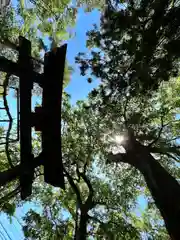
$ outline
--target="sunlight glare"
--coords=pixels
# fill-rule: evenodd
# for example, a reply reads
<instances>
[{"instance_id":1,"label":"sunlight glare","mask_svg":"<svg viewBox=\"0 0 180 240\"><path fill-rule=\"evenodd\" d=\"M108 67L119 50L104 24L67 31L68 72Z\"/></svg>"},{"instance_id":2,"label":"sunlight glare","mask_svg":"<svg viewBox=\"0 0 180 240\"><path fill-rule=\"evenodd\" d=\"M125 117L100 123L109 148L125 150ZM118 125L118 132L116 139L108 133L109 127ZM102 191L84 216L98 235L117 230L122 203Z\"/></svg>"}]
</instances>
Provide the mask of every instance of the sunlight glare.
<instances>
[{"instance_id":1,"label":"sunlight glare","mask_svg":"<svg viewBox=\"0 0 180 240\"><path fill-rule=\"evenodd\" d=\"M121 144L124 140L124 137L121 135L116 135L114 138L114 139L117 144Z\"/></svg>"}]
</instances>

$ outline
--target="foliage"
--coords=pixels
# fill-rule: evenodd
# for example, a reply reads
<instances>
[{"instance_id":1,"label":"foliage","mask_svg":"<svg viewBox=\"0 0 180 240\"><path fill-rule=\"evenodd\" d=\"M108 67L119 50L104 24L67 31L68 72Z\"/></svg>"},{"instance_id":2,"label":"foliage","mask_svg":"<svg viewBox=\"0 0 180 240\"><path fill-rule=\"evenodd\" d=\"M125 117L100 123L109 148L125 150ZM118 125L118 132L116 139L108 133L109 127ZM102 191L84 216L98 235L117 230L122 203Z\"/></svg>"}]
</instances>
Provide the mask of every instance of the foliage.
<instances>
[{"instance_id":1,"label":"foliage","mask_svg":"<svg viewBox=\"0 0 180 240\"><path fill-rule=\"evenodd\" d=\"M150 199L150 195L146 188L144 181L137 171L133 168L125 164L106 164L107 157L107 153L112 147L112 143L111 139L123 131L125 124L124 115L127 122L135 131L137 137L143 144L149 144L158 137L157 141L152 145L152 149L156 150L156 157L162 156L160 160L171 172L174 176L178 177L179 172L175 163L165 156L169 151L174 150L173 155L178 162L178 148L172 148L170 143L174 144L173 140L179 133L178 121L173 121L179 106L179 78L172 80L168 83L162 85L159 92L154 94L151 100L142 102L142 98L133 97L126 102L123 95L119 104L110 103L106 109L100 105L102 112L99 112L95 105L96 101L101 101L98 96L86 102L78 102L74 108L70 105L68 95L64 93L62 118L63 120L62 128L63 152L63 157L66 179L66 191L60 191L44 184L41 178L37 178L34 184L31 201L37 202L41 205L39 212L31 211L25 216L25 224L23 228L25 235L28 239L48 239L51 234L55 240L57 236L63 236L66 229L66 239L72 239L75 229L75 225L77 221L77 209L79 209L78 195L68 177L68 173L75 185L76 185L83 203L85 203L89 195L90 189L83 177L79 177L79 172L85 172L86 177L88 178L93 189L93 206L88 212L88 228L87 232L89 236L94 236L98 239L116 237L123 240L125 235L127 239L140 239L140 234L148 234L156 239L160 236L166 239L167 235L156 209L153 204L149 205L142 218L132 215L132 213L136 207L136 200L143 192ZM159 137L159 131L161 128L161 108L167 106L171 111L167 112L163 119L165 126L168 122L168 128L163 129ZM140 113L136 121L128 122L137 111ZM122 111L127 103L128 105L126 112ZM94 104L94 109L87 104ZM37 147L38 153L39 144L33 144ZM167 151L161 152L162 148ZM149 215L146 218L147 210ZM147 221L151 218L151 222Z\"/></svg>"},{"instance_id":2,"label":"foliage","mask_svg":"<svg viewBox=\"0 0 180 240\"><path fill-rule=\"evenodd\" d=\"M49 37L55 37L49 35L52 34L52 29L56 24L58 29L54 29L57 35L55 40L59 42L65 39L64 36L66 29L69 25L74 26L76 18L76 9L67 6L69 2L63 2L59 3L58 8L54 9L53 7L53 3L47 2L49 3L45 5L48 7L48 11L45 11L45 16L42 10L43 6L41 6L41 3L36 1L33 7L30 5L26 6L24 1L18 1L18 5L8 7L6 12L0 16L0 25L1 29L0 36L0 42L6 45L5 46L9 45L8 40L18 45L18 40L19 34L27 38L31 41L32 45L32 56L40 59L40 51L43 49L39 42L39 36L43 35L48 34ZM20 204L19 190L18 181L14 181L1 188L1 209L11 214L12 214L14 210L14 204ZM9 48L5 48L3 44L0 47L1 55L13 61L17 61L17 52ZM10 154L14 165L17 165L19 162L19 148L18 144L10 144ZM0 153L1 163L1 171L6 171L9 167L8 160L2 148ZM72 67L68 66L68 63L66 62L64 82L66 85L70 80L70 75L73 71ZM50 31L46 31L47 18L53 16L51 11L57 12L56 17L53 24L49 23ZM18 87L18 78L12 75L9 82L9 86L13 86ZM1 72L1 84L3 83L5 78L5 74ZM36 85L35 93L40 92ZM3 132L1 135L1 141L5 140L3 135L3 139L2 137ZM16 199L12 198L17 195Z\"/></svg>"},{"instance_id":3,"label":"foliage","mask_svg":"<svg viewBox=\"0 0 180 240\"><path fill-rule=\"evenodd\" d=\"M112 219L119 219L119 225L108 229L108 234L114 235L117 234L118 227L125 226L119 236L123 237L123 233L128 229L129 238L134 233L138 237L138 233L133 225L126 220L126 216L135 203L139 191L134 191L134 195L133 193L134 185L128 186L129 181L137 181L131 178L131 171L127 173L127 168L118 172L122 175L122 181L119 185L113 178L114 173L111 167L106 170L106 166L102 161L102 170L104 167L104 177L100 178L99 174L103 176L103 171L99 170L97 173L98 166L92 166L95 164L94 159L102 154L105 143L100 139L97 133L98 126L101 127L100 124L99 119L93 116L92 111L86 109L83 102L79 102L77 107L72 108L67 100L64 100L62 118L63 116L63 159L66 170L66 191L61 191L45 186L39 186L38 181L34 187L34 199L41 204L43 211L41 215L42 219L41 229L43 233L48 232L46 225L50 224L58 227L61 222L53 222L56 221L62 221L61 213L64 213L65 217L65 223L67 227L66 236L69 240L68 236L74 234L74 230L76 221L76 210L80 205L78 193L84 205L93 186L93 206L88 213L89 217L88 226L95 226L87 231L89 236L107 234L105 231L107 222L111 226ZM32 212L29 212L25 218L26 224L24 228L27 235L30 234L28 239L33 239L33 236L38 236L38 228L34 227L36 221ZM47 209L51 208L52 215L50 216L45 213ZM80 178L78 171L86 173L86 179L82 174ZM117 211L122 213L116 216L112 215ZM71 181L73 181L78 190L76 190ZM90 182L88 186L87 178ZM112 179L110 183L108 179ZM31 232L35 230L35 234ZM113 205L115 201L117 204ZM69 179L70 174L71 182Z\"/></svg>"},{"instance_id":4,"label":"foliage","mask_svg":"<svg viewBox=\"0 0 180 240\"><path fill-rule=\"evenodd\" d=\"M62 45L62 40L67 39L71 36L70 35L66 35L66 31L68 26L73 27L75 23L76 19L76 11L73 12L73 8L68 7L66 2L62 3L54 9L53 6L53 2L51 5L47 4L45 6L49 8L45 11L46 15L42 11L44 5L40 4L40 1L34 3L35 5L31 6L29 2L27 7L24 1L18 1L17 6L13 7L9 7L5 15L0 15L0 23L1 29L0 42L6 45L5 46L9 45L8 40L14 43L18 46L19 43L18 40L19 35L26 37L27 39L31 41L32 49L32 56L38 59L41 58L45 50L42 45L41 38L48 36L52 47ZM1 45L1 54L11 60L17 61L17 52L8 48L5 49L3 45ZM65 74L64 77L64 84L66 85L69 83L71 74L73 69L66 60ZM18 77L12 76L10 82L11 86L18 86ZM35 62L34 66L35 71L41 72L42 66L36 63ZM52 22L48 22L48 19L53 17L56 11L57 12L56 16ZM37 85L35 93L39 93L40 91ZM4 77L2 75L2 82ZM46 51L48 51L47 47Z\"/></svg>"},{"instance_id":5,"label":"foliage","mask_svg":"<svg viewBox=\"0 0 180 240\"><path fill-rule=\"evenodd\" d=\"M100 1L94 0L76 0L76 5L79 9L79 7L83 7L86 12L89 12L93 10L93 9L97 9L101 11L104 9L105 2L101 0Z\"/></svg>"},{"instance_id":6,"label":"foliage","mask_svg":"<svg viewBox=\"0 0 180 240\"><path fill-rule=\"evenodd\" d=\"M155 156L175 177L179 178L179 173L177 165L179 158L179 148L176 144L175 138L178 138L179 132L179 122L175 118L179 108L179 78L178 78L162 84L158 93L154 93L152 98L147 101L136 97L127 100L123 95L118 104L113 99L109 99L106 105L101 105L101 95L91 99L91 93L89 101L83 102L78 102L76 107L72 107L69 103L68 96L64 95L63 111L62 115L63 121L62 132L63 130L63 159L66 170L65 174L67 178L66 184L67 188L65 192L54 190L42 192L41 187L37 192L36 199L40 201L43 206L48 200L48 205L52 205L49 201L55 200L58 196L59 201L56 205L60 204L62 208L58 212L67 211L67 222L73 224L69 230L70 234L75 229L77 204L79 205L78 195L79 193L83 203L86 203L90 189L82 177L79 178L78 171L84 171L93 189L93 198L94 206L88 212L89 217L88 224L88 235L97 237L97 239L116 237L123 240L125 235L127 239L140 239L140 234L145 234L156 239L167 239L167 234L160 216L151 199L150 193L148 192L144 181L137 171L137 170L125 164L106 164L107 152L113 148L111 139L115 136L122 133L126 126L131 126L135 131L138 140L143 144L150 145L151 150ZM136 206L136 198L142 194L146 195L150 203L139 221L137 216L132 214ZM67 176L67 172L71 176L73 181L79 191L75 191ZM127 105L126 111L122 111L126 105ZM161 121L163 118L163 126Z\"/></svg>"},{"instance_id":7,"label":"foliage","mask_svg":"<svg viewBox=\"0 0 180 240\"><path fill-rule=\"evenodd\" d=\"M80 53L76 60L80 64L81 74L84 75L89 68L92 75L100 79L109 90L109 94L117 93L136 95L140 93L146 93L151 94L151 91L157 89L161 81L167 81L172 77L178 77L179 64L178 66L180 53L177 49L179 42L179 32L180 28L179 15L180 12L179 1L150 1L143 0L139 1L127 1L123 4L118 4L113 7L111 3L106 9L101 19L101 27L99 30L96 25L93 30L89 31L87 45L91 50L91 56ZM117 1L111 1L113 4Z\"/></svg>"},{"instance_id":8,"label":"foliage","mask_svg":"<svg viewBox=\"0 0 180 240\"><path fill-rule=\"evenodd\" d=\"M40 204L39 211L31 210L25 215L23 228L26 239L71 239L79 234L81 227L81 220L85 219L85 226L87 235L99 239L141 239L144 234L154 239L168 239L167 234L162 220L152 201L150 194L146 187L145 181L136 169L126 164L109 162L107 158L108 152L120 150L115 137L121 134L127 127L131 127L134 131L137 139L143 144L148 146L150 151L174 177L179 178L178 164L180 155L178 141L180 134L178 117L180 106L180 78L169 79L176 68L178 53L166 49L166 45L171 44L179 30L178 19L175 12L180 10L174 5L169 10L155 1L139 1L133 6L133 1L128 1L124 10L118 10L118 5L115 10L109 9L102 19L101 31L96 30L89 33L90 40L88 44L97 45L101 52L93 51L91 60L80 60L82 73L90 66L94 75L102 79L102 85L90 94L87 102L79 101L75 107L71 106L69 96L64 93L62 117L62 144L64 171L66 183L66 191L53 188L43 183L42 175L43 169L39 167L33 186L33 195L27 199ZM24 7L22 0L18 7L18 13L24 23L18 31L18 21L8 23L8 19L4 19L11 30L6 29L7 35L14 31L14 40L20 31L31 38L35 44L34 49L34 55L39 52L39 39L36 28L40 30L42 34L53 34L57 26L62 35L57 34L53 37L57 43L64 38L63 32L69 24L73 26L74 15L68 6L69 2L60 2L57 7L52 0L44 5L39 1L33 2L33 8ZM0 202L1 210L12 216L16 206L24 203L19 200L18 181L15 181L2 188ZM137 206L137 197L143 194L148 200L148 205L141 217L137 217L134 212ZM158 91L151 93L151 98L146 97L139 93L152 88L157 89L156 80L159 85ZM37 156L40 151L40 134L33 142L34 151ZM1 171L8 169L7 160L3 152L0 156L1 164ZM155 18L157 11L162 18L155 25ZM14 164L18 164L19 157L14 154ZM51 16L53 24L51 26L48 21ZM107 17L112 21L104 22ZM37 18L36 27L32 27ZM18 146L13 146L17 152ZM176 27L172 27L173 20ZM136 78L140 79L137 85ZM134 72L134 80L131 79ZM158 38L153 40L153 36ZM102 30L106 30L103 34ZM161 54L165 51L165 55Z\"/></svg>"},{"instance_id":9,"label":"foliage","mask_svg":"<svg viewBox=\"0 0 180 240\"><path fill-rule=\"evenodd\" d=\"M36 1L30 1L32 7L25 6L25 1L21 0L19 6L19 10L23 12L21 13L26 16L30 16L33 14L34 18L34 19L31 17L31 19L25 19L25 23L27 24L29 30L29 24L35 24L37 25L37 29L44 35L42 36L47 36L54 42L51 44L59 45L59 42L65 39L69 38L69 36L66 31L68 26L72 27L75 23L76 19L76 12L77 14L76 8L71 7L69 6L70 2L69 0L63 1L40 1L42 0Z\"/></svg>"}]
</instances>

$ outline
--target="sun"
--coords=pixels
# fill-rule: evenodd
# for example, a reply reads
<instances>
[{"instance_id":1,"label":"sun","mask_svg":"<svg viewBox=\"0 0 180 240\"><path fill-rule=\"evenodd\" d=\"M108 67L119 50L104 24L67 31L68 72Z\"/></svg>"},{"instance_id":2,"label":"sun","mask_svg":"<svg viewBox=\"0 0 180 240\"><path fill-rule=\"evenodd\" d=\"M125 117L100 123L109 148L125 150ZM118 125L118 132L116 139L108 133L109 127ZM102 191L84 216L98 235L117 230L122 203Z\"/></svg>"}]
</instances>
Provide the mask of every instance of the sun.
<instances>
[{"instance_id":1,"label":"sun","mask_svg":"<svg viewBox=\"0 0 180 240\"><path fill-rule=\"evenodd\" d=\"M114 138L114 139L117 144L121 144L124 140L124 137L121 135L116 135Z\"/></svg>"}]
</instances>

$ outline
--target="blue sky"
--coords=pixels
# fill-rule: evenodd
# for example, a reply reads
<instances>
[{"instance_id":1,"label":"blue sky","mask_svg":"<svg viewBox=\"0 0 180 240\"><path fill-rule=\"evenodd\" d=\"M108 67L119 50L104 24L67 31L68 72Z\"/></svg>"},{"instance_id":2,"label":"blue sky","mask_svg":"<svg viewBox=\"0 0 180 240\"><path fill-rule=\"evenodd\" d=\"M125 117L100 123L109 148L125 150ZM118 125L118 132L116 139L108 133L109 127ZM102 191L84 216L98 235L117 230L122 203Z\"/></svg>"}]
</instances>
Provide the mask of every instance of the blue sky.
<instances>
[{"instance_id":1,"label":"blue sky","mask_svg":"<svg viewBox=\"0 0 180 240\"><path fill-rule=\"evenodd\" d=\"M88 13L84 13L82 9L79 9L78 20L77 19L76 31L76 37L68 41L68 45L67 58L69 63L74 67L75 71L72 75L71 80L69 84L66 89L67 92L71 94L73 103L80 99L84 99L88 96L87 95L92 89L98 85L99 81L95 79L94 79L92 83L90 84L87 82L86 77L80 76L80 72L77 65L75 65L75 61L74 58L78 53L79 52L85 52L87 51L86 46L86 31L91 29L93 28L92 24L95 23L99 26L100 13L96 10L92 11L94 12Z\"/></svg>"}]
</instances>

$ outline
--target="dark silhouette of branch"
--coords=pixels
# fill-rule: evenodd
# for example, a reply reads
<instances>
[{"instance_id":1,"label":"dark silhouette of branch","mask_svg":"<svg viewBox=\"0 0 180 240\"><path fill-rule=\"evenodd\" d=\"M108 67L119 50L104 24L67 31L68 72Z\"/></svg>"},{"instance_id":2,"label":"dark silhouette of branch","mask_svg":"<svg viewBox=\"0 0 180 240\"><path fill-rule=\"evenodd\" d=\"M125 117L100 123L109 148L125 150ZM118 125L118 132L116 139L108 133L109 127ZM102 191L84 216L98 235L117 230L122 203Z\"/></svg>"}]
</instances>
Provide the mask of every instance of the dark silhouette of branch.
<instances>
[{"instance_id":1,"label":"dark silhouette of branch","mask_svg":"<svg viewBox=\"0 0 180 240\"><path fill-rule=\"evenodd\" d=\"M93 198L94 192L92 185L90 181L86 175L84 171L85 171L85 170L82 172L81 173L77 167L77 173L79 177L83 177L82 178L88 187L89 191L89 194L87 199L84 205L85 206L87 206L88 210L92 208L94 206L93 202ZM84 165L86 166L86 164ZM86 167L84 168L86 169Z\"/></svg>"},{"instance_id":2,"label":"dark silhouette of branch","mask_svg":"<svg viewBox=\"0 0 180 240\"><path fill-rule=\"evenodd\" d=\"M107 161L106 162L107 164L116 163L125 162L126 164L128 160L127 159L127 155L124 153L116 153L118 154L109 153L107 157Z\"/></svg>"},{"instance_id":3,"label":"dark silhouette of branch","mask_svg":"<svg viewBox=\"0 0 180 240\"><path fill-rule=\"evenodd\" d=\"M149 148L149 150L151 153L155 153L164 154L169 153L176 154L180 156L180 146L172 146L170 147L166 147L162 149L163 148L157 147L153 147Z\"/></svg>"},{"instance_id":4,"label":"dark silhouette of branch","mask_svg":"<svg viewBox=\"0 0 180 240\"><path fill-rule=\"evenodd\" d=\"M85 240L87 236L87 224L89 219L88 212L88 211L94 207L93 196L94 192L91 183L85 173L85 171L86 167L85 168L83 172L80 172L78 168L77 166L76 170L77 174L80 180L81 177L87 185L89 190L89 193L87 198L85 202L80 204L80 216L78 216L79 224L78 224L79 226L77 230L77 235L76 233L74 239L83 240ZM85 165L86 166L86 163ZM76 223L77 225L77 222Z\"/></svg>"},{"instance_id":5,"label":"dark silhouette of branch","mask_svg":"<svg viewBox=\"0 0 180 240\"><path fill-rule=\"evenodd\" d=\"M157 138L152 141L148 146L149 147L151 147L153 145L160 139L163 129L169 125L173 123L176 123L177 122L178 124L179 120L176 120L170 121L165 124L164 123L163 119L164 115L162 115L161 118L161 125ZM177 139L176 137L175 139Z\"/></svg>"},{"instance_id":6,"label":"dark silhouette of branch","mask_svg":"<svg viewBox=\"0 0 180 240\"><path fill-rule=\"evenodd\" d=\"M180 138L180 135L177 136L173 138L168 140L168 139L165 141L170 142L171 142L176 140Z\"/></svg>"},{"instance_id":7,"label":"dark silhouette of branch","mask_svg":"<svg viewBox=\"0 0 180 240\"><path fill-rule=\"evenodd\" d=\"M6 140L5 149L8 161L11 168L15 167L14 166L12 162L9 150L9 143L10 131L11 133L13 119L10 112L8 104L6 97L8 84L9 83L9 79L11 74L6 74L6 77L4 81L3 86L4 90L3 95L4 106L8 116L9 120L8 131L7 129Z\"/></svg>"},{"instance_id":8,"label":"dark silhouette of branch","mask_svg":"<svg viewBox=\"0 0 180 240\"><path fill-rule=\"evenodd\" d=\"M75 223L75 227L74 240L77 240L78 236L78 230L79 216L79 212L78 214L79 207L77 203L76 206L76 210Z\"/></svg>"},{"instance_id":9,"label":"dark silhouette of branch","mask_svg":"<svg viewBox=\"0 0 180 240\"><path fill-rule=\"evenodd\" d=\"M176 157L174 156L170 153L165 153L165 155L166 155L174 160L174 161L179 162L180 162L180 157Z\"/></svg>"},{"instance_id":10,"label":"dark silhouette of branch","mask_svg":"<svg viewBox=\"0 0 180 240\"><path fill-rule=\"evenodd\" d=\"M79 173L81 177L82 177L84 181L87 185L89 189L89 197L87 198L92 198L92 197L94 193L94 191L91 183L87 176L86 176L84 172L81 172Z\"/></svg>"},{"instance_id":11,"label":"dark silhouette of branch","mask_svg":"<svg viewBox=\"0 0 180 240\"><path fill-rule=\"evenodd\" d=\"M14 167L4 171L0 172L0 186L2 186L15 179L19 177L22 172L24 172L24 167L20 165L18 165ZM42 154L41 152L39 156L35 158L29 163L31 167L35 168L43 164L43 152Z\"/></svg>"},{"instance_id":12,"label":"dark silhouette of branch","mask_svg":"<svg viewBox=\"0 0 180 240\"><path fill-rule=\"evenodd\" d=\"M74 236L74 240L85 240L87 235L87 230L88 214L88 210L92 207L92 203L91 206L89 203L91 199L91 203L92 201L92 193L91 195L92 188L89 181L84 174L79 172L78 168L75 170L77 170L77 174L82 177L87 184L89 188L90 192L88 198L85 203L82 203L80 192L73 179L70 175L66 170L64 167L64 171L67 178L71 186L75 193L77 198L76 215L76 231ZM78 218L77 220L78 209L80 209L80 217L78 214ZM77 221L78 219L78 223Z\"/></svg>"},{"instance_id":13,"label":"dark silhouette of branch","mask_svg":"<svg viewBox=\"0 0 180 240\"><path fill-rule=\"evenodd\" d=\"M20 184L18 187L4 196L0 199L0 205L4 203L5 202L9 201L9 200L17 195L20 191Z\"/></svg>"},{"instance_id":14,"label":"dark silhouette of branch","mask_svg":"<svg viewBox=\"0 0 180 240\"><path fill-rule=\"evenodd\" d=\"M123 115L125 123L126 128L127 126L127 122L128 122L126 114L128 102L129 99L126 95L126 99L124 107Z\"/></svg>"},{"instance_id":15,"label":"dark silhouette of branch","mask_svg":"<svg viewBox=\"0 0 180 240\"><path fill-rule=\"evenodd\" d=\"M83 205L82 204L81 195L80 197L80 192L73 179L65 168L63 169L67 178L69 182L69 183L74 191L76 195L78 203L79 203L79 206Z\"/></svg>"},{"instance_id":16,"label":"dark silhouette of branch","mask_svg":"<svg viewBox=\"0 0 180 240\"><path fill-rule=\"evenodd\" d=\"M88 166L88 162L86 160L86 164L85 162L83 173L85 174Z\"/></svg>"}]
</instances>

